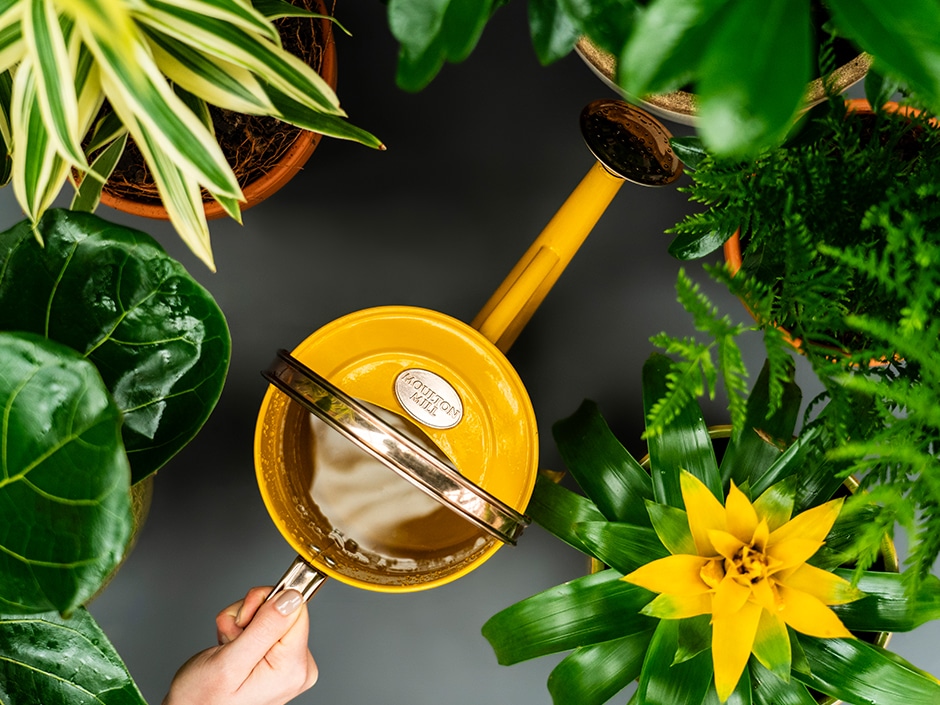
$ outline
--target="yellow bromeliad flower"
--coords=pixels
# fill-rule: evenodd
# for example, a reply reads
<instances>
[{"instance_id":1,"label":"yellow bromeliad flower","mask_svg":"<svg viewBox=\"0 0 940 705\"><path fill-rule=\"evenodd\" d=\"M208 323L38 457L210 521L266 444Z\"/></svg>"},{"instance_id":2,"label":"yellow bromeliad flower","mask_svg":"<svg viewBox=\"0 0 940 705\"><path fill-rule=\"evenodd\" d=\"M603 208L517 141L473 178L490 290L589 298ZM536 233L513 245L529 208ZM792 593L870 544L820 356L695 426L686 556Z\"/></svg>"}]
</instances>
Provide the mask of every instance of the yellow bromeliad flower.
<instances>
[{"instance_id":1,"label":"yellow bromeliad flower","mask_svg":"<svg viewBox=\"0 0 940 705\"><path fill-rule=\"evenodd\" d=\"M842 499L834 499L791 518L792 504L784 506L766 493L753 503L732 483L724 507L701 481L686 471L681 472L681 489L696 555L678 553L650 562L622 579L660 594L642 610L645 614L662 619L680 619L705 614L712 614L712 655L717 693L722 703L732 694L752 652L765 668L789 675L791 656L787 625L804 634L825 638L854 638L828 605L849 603L865 595L846 580L806 563L820 548L841 510Z\"/></svg>"}]
</instances>

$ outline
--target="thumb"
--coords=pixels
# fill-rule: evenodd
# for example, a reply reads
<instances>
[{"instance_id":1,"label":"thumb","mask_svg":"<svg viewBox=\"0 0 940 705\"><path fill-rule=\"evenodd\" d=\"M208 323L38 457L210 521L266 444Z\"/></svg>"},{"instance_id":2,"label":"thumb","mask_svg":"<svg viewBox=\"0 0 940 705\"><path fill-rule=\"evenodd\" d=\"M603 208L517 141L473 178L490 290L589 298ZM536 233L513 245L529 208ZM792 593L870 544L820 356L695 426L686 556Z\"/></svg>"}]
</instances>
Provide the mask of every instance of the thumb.
<instances>
[{"instance_id":1,"label":"thumb","mask_svg":"<svg viewBox=\"0 0 940 705\"><path fill-rule=\"evenodd\" d=\"M299 609L303 604L303 596L297 590L286 590L262 605L240 635L224 647L226 658L234 668L249 672L260 662L277 642L286 634L296 621L299 615Z\"/></svg>"}]
</instances>

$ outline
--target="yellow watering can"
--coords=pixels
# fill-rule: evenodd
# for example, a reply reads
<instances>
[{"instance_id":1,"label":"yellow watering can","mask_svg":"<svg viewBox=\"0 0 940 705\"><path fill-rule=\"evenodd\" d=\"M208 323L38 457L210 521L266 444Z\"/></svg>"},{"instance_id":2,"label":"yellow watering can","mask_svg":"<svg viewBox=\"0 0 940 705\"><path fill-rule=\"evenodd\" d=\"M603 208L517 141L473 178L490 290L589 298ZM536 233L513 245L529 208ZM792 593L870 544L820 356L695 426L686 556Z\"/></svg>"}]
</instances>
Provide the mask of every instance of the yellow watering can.
<instances>
[{"instance_id":1,"label":"yellow watering can","mask_svg":"<svg viewBox=\"0 0 940 705\"><path fill-rule=\"evenodd\" d=\"M522 381L504 355L626 180L653 187L674 182L682 168L669 145L669 131L651 116L621 101L603 100L590 103L581 114L581 130L597 161L470 325L436 311L416 307L386 306L357 311L323 326L289 353L282 350L265 374L270 383L259 412L254 453L260 491L272 519L298 556L275 590L298 589L308 598L328 576L364 589L392 592L420 591L450 582L478 567L506 543L513 544L528 522L523 513L533 491L538 465L538 433L535 415Z\"/></svg>"}]
</instances>

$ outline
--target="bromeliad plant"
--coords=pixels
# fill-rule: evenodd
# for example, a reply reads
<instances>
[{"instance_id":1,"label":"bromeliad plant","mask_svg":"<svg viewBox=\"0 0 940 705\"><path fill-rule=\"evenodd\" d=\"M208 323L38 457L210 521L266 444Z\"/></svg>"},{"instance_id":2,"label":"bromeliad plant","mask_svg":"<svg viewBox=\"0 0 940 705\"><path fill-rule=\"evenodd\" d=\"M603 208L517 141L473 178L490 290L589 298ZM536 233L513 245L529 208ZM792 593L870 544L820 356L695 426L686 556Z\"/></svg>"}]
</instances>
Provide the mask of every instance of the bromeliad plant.
<instances>
[{"instance_id":1,"label":"bromeliad plant","mask_svg":"<svg viewBox=\"0 0 940 705\"><path fill-rule=\"evenodd\" d=\"M146 705L125 668L85 607L124 558L135 524L132 493L195 436L219 399L229 364L230 338L225 319L212 297L148 235L111 224L91 214L51 208L35 226L45 245L39 245L27 220L0 235L0 463L0 694L7 705L47 702L90 702Z\"/></svg>"},{"instance_id":2,"label":"bromeliad plant","mask_svg":"<svg viewBox=\"0 0 940 705\"><path fill-rule=\"evenodd\" d=\"M747 399L746 424L733 430L720 464L699 406L692 402L649 440L649 469L635 460L613 436L596 406L589 402L554 427L555 440L569 470L587 497L540 476L529 512L540 525L607 568L521 601L491 618L482 629L502 665L552 653L573 650L553 671L547 684L555 703L602 704L634 680L640 681L631 703L650 705L733 703L816 705L814 691L851 703L925 705L940 700L940 681L862 636L867 633L909 630L940 615L940 580L931 576L910 596L897 572L851 570L852 534L877 512L873 505L843 511L841 483L826 457L821 426L810 427L791 441L801 395L792 380L786 384L783 404L769 414L768 374L765 368ZM646 411L663 396L672 361L654 354L643 368L643 394Z\"/></svg>"},{"instance_id":3,"label":"bromeliad plant","mask_svg":"<svg viewBox=\"0 0 940 705\"><path fill-rule=\"evenodd\" d=\"M150 169L171 222L187 244L212 269L213 263L201 193L203 188L234 218L240 221L241 190L214 137L207 104L246 114L271 116L308 130L381 148L377 138L347 122L334 92L314 70L284 49L272 19L313 14L281 0L140 0L1 0L0 5L0 160L3 184L11 179L18 202L34 224L50 207L74 169L83 175L84 193L78 193L75 207L93 211L102 185L119 158L128 135L132 136Z\"/></svg>"}]
</instances>

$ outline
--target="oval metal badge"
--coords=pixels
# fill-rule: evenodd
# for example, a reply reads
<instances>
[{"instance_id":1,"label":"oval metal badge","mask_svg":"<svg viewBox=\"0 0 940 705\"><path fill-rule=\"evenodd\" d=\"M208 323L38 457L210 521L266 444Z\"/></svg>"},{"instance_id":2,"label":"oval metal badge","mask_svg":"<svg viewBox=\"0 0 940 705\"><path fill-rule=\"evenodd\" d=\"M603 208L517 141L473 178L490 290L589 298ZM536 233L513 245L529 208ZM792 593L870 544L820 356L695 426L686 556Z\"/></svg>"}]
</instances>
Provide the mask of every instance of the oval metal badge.
<instances>
[{"instance_id":1,"label":"oval metal badge","mask_svg":"<svg viewBox=\"0 0 940 705\"><path fill-rule=\"evenodd\" d=\"M455 389L444 379L435 373L422 369L407 369L397 376L394 386L397 399L405 411L417 421L432 428L445 429L456 426L462 419L463 409L461 400Z\"/></svg>"}]
</instances>

